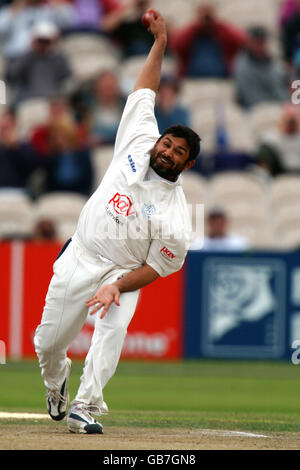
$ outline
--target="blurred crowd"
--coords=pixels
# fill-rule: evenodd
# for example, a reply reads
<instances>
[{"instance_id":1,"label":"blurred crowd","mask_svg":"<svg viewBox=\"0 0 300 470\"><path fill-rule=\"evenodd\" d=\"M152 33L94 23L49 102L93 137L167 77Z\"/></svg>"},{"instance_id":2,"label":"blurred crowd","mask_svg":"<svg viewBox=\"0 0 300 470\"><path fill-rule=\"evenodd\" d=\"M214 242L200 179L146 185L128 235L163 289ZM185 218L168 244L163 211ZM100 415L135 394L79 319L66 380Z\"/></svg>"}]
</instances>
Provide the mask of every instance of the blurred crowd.
<instances>
[{"instance_id":1,"label":"blurred crowd","mask_svg":"<svg viewBox=\"0 0 300 470\"><path fill-rule=\"evenodd\" d=\"M94 149L113 144L128 91L119 71L106 65L90 79L74 81L74 72L70 58L61 44L69 38L82 35L104 39L117 49L121 66L133 58L147 55L153 43L153 37L142 24L141 17L148 8L157 6L150 0L1 0L0 5L0 38L2 79L7 85L6 105L0 105L0 188L17 188L23 190L34 199L52 191L70 191L89 196L95 186L95 174L92 157ZM184 81L228 80L232 84L234 91L233 103L247 114L260 104L269 103L280 105L281 109L278 126L261 133L251 151L231 149L225 121L216 117L214 148L205 156L205 149L200 156L194 170L207 178L219 171L232 170L254 171L270 178L285 173L296 173L300 171L300 123L298 106L292 103L292 83L300 77L300 0L283 0L278 3L276 23L272 31L260 24L253 24L246 28L224 19L214 3L201 1L193 6L192 21L180 26L168 19L169 38L166 56L177 65L171 73L163 73L155 111L160 131L174 123L193 126L191 109L180 100ZM46 99L49 105L47 119L39 122L25 135L19 131L18 118L24 103L34 99ZM205 142L205 134L200 137ZM276 53L273 47L276 42Z\"/></svg>"}]
</instances>

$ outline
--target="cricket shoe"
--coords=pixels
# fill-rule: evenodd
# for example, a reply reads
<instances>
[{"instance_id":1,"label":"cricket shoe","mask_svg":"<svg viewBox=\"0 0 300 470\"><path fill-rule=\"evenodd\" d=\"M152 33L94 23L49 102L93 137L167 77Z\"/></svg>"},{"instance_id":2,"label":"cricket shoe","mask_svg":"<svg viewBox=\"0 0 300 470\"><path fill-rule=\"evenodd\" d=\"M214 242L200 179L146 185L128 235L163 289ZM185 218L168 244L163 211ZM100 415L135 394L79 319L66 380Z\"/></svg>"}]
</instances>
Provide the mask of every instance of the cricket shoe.
<instances>
[{"instance_id":1,"label":"cricket shoe","mask_svg":"<svg viewBox=\"0 0 300 470\"><path fill-rule=\"evenodd\" d=\"M69 431L73 433L96 434L103 434L103 429L102 425L93 418L90 413L94 407L92 407L83 403L79 403L72 405L69 411L67 419L67 423Z\"/></svg>"},{"instance_id":2,"label":"cricket shoe","mask_svg":"<svg viewBox=\"0 0 300 470\"><path fill-rule=\"evenodd\" d=\"M47 404L48 412L50 416L53 420L58 421L62 420L66 415L67 409L69 402L68 385L68 381L70 376L71 370L71 365L72 363L70 358L67 358L67 373L64 381L62 385L60 390L47 390L46 402Z\"/></svg>"}]
</instances>

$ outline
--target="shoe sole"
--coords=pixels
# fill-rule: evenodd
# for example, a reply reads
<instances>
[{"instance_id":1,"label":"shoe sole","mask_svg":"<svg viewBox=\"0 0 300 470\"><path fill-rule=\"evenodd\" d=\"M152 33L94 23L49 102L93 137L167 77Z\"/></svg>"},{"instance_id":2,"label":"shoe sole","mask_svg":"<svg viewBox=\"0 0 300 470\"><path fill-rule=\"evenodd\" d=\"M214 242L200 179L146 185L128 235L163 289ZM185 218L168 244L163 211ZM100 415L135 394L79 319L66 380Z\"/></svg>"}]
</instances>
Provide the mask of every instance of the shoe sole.
<instances>
[{"instance_id":1,"label":"shoe sole","mask_svg":"<svg viewBox=\"0 0 300 470\"><path fill-rule=\"evenodd\" d=\"M69 425L68 428L71 433L80 434L103 434L103 429L98 426L100 425L94 424L89 424L82 428L78 427Z\"/></svg>"}]
</instances>

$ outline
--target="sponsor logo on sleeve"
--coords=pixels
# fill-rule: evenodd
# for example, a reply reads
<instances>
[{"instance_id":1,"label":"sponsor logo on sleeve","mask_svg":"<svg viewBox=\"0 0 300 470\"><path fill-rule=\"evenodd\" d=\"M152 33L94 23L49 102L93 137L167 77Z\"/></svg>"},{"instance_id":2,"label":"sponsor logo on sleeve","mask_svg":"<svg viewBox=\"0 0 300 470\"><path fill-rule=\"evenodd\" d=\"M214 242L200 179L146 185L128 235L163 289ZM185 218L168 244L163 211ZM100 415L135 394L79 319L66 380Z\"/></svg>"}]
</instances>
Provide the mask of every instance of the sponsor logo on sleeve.
<instances>
[{"instance_id":1,"label":"sponsor logo on sleeve","mask_svg":"<svg viewBox=\"0 0 300 470\"><path fill-rule=\"evenodd\" d=\"M133 209L133 205L131 200L127 195L117 193L110 199L109 204L112 204L113 207L115 212L120 215L127 216L125 217L135 214L135 212Z\"/></svg>"},{"instance_id":2,"label":"sponsor logo on sleeve","mask_svg":"<svg viewBox=\"0 0 300 470\"><path fill-rule=\"evenodd\" d=\"M173 258L174 260L175 256L168 248L164 246L160 251L161 254L168 259L172 260Z\"/></svg>"},{"instance_id":3,"label":"sponsor logo on sleeve","mask_svg":"<svg viewBox=\"0 0 300 470\"><path fill-rule=\"evenodd\" d=\"M135 164L134 162L131 156L132 155L128 155L128 158L132 172L134 172L135 174L136 170Z\"/></svg>"}]
</instances>

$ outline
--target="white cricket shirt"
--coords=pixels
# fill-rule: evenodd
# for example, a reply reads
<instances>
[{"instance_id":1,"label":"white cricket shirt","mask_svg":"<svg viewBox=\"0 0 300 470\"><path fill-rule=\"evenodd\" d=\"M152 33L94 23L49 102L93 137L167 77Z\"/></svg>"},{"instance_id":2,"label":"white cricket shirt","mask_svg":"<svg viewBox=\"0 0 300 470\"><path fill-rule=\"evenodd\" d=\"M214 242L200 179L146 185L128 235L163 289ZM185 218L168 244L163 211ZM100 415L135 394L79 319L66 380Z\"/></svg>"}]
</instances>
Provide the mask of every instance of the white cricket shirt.
<instances>
[{"instance_id":1,"label":"white cricket shirt","mask_svg":"<svg viewBox=\"0 0 300 470\"><path fill-rule=\"evenodd\" d=\"M126 269L136 269L146 262L161 276L168 276L182 267L191 239L191 223L180 177L173 183L158 176L149 166L150 150L160 136L154 113L155 93L149 89L140 89L129 95L120 123L116 139L113 159L98 188L85 205L80 215L75 235L89 252L99 255Z\"/></svg>"}]
</instances>

